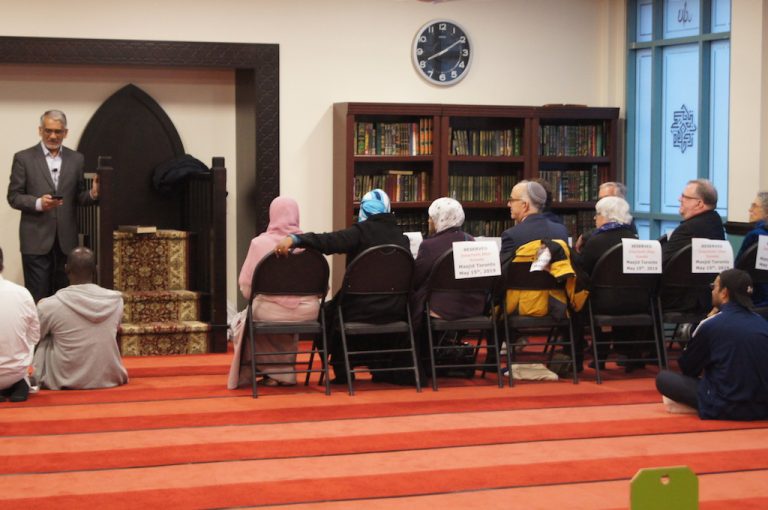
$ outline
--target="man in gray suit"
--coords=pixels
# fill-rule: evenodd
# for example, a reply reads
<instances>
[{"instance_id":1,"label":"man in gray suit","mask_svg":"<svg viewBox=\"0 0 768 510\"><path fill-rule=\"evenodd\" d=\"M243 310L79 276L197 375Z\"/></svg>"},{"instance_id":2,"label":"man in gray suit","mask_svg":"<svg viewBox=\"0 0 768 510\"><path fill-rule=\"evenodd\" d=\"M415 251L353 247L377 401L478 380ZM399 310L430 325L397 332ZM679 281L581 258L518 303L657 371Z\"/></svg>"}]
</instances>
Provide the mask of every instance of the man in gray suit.
<instances>
[{"instance_id":1,"label":"man in gray suit","mask_svg":"<svg viewBox=\"0 0 768 510\"><path fill-rule=\"evenodd\" d=\"M91 205L97 201L99 190L97 177L90 190L85 189L83 155L61 145L68 134L66 116L59 110L50 110L41 115L39 130L41 143L14 155L7 198L12 207L21 211L21 218L19 231L25 286L30 292L36 302L69 285L64 269L66 254L77 246L76 205Z\"/></svg>"}]
</instances>

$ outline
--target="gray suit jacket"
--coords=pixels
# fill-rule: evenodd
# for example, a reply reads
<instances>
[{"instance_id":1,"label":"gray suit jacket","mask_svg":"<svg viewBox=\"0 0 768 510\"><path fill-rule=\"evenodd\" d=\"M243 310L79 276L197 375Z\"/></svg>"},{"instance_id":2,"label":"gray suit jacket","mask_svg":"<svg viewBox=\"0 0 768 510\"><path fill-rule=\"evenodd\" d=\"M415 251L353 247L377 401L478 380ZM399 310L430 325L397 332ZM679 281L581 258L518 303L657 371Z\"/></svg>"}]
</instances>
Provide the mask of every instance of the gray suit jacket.
<instances>
[{"instance_id":1,"label":"gray suit jacket","mask_svg":"<svg viewBox=\"0 0 768 510\"><path fill-rule=\"evenodd\" d=\"M42 255L49 252L57 235L61 249L66 255L77 246L77 238L76 205L92 205L95 201L90 196L90 190L85 190L84 171L84 158L81 153L62 147L61 151L62 165L59 170L58 187L55 192L54 184L41 145L38 144L14 155L7 197L9 204L22 212L19 231L21 254ZM35 206L36 199L45 194L57 194L63 196L63 206L46 211L36 211Z\"/></svg>"}]
</instances>

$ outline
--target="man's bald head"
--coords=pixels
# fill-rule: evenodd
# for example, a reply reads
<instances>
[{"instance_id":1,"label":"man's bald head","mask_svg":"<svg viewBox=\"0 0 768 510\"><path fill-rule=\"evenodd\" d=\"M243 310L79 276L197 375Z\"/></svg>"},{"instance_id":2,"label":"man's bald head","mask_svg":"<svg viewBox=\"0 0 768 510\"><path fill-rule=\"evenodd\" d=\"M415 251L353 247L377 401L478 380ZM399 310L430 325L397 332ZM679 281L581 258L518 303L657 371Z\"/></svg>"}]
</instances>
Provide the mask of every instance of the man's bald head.
<instances>
[{"instance_id":1,"label":"man's bald head","mask_svg":"<svg viewBox=\"0 0 768 510\"><path fill-rule=\"evenodd\" d=\"M70 252L67 259L66 268L66 272L71 284L75 284L92 283L95 273L96 265L94 253L89 249L85 247L77 247Z\"/></svg>"}]
</instances>

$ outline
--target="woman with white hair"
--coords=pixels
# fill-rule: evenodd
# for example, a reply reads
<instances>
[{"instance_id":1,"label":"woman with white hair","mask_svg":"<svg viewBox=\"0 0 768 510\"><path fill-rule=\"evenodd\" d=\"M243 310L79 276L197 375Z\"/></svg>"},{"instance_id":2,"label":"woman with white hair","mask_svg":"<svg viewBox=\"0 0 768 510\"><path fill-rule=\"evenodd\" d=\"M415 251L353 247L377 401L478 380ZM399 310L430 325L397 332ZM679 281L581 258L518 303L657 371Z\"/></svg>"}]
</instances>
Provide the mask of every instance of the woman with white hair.
<instances>
[{"instance_id":1,"label":"woman with white hair","mask_svg":"<svg viewBox=\"0 0 768 510\"><path fill-rule=\"evenodd\" d=\"M611 196L600 199L595 206L596 213L594 218L596 227L595 231L589 236L580 253L574 254L574 261L586 275L591 275L599 258L612 247L621 243L623 238L638 238L632 227L632 217L629 211L629 205L622 197ZM648 332L641 328L628 328L614 327L611 335L614 340L620 340L624 343L615 343L613 347L629 358L638 358L641 354L635 345L625 343L645 336ZM647 306L646 298L642 295L642 302L638 301L637 296L623 292L617 292L599 306L603 309L607 307L613 313L625 313ZM626 362L625 367L626 371L630 372L636 368L641 368L644 364L636 362ZM608 353L604 351L608 346L600 345L600 358L604 359ZM604 369L604 361L600 361L600 369ZM593 361L590 367L595 367Z\"/></svg>"},{"instance_id":2,"label":"woman with white hair","mask_svg":"<svg viewBox=\"0 0 768 510\"><path fill-rule=\"evenodd\" d=\"M754 224L754 229L747 233L743 240L741 247L736 257L736 267L740 267L740 261L747 249L759 241L760 236L768 236L768 192L762 191L758 192L749 209L749 222ZM768 284L764 283L757 283L752 297L755 306L764 306L768 305Z\"/></svg>"},{"instance_id":3,"label":"woman with white hair","mask_svg":"<svg viewBox=\"0 0 768 510\"><path fill-rule=\"evenodd\" d=\"M465 217L463 209L460 203L454 199L444 197L436 200L429 206L429 235L421 244L415 262L411 308L414 319L414 330L419 331L420 325L425 304L427 279L437 259L453 246L453 242L464 241L474 241L473 237L461 230ZM443 318L450 320L460 317L464 317L473 311L482 312L485 300L476 296L464 296L460 299L453 295L449 296L442 296L438 294L433 297L431 304L434 313Z\"/></svg>"},{"instance_id":4,"label":"woman with white hair","mask_svg":"<svg viewBox=\"0 0 768 510\"><path fill-rule=\"evenodd\" d=\"M584 272L590 275L599 257L611 247L621 242L621 238L637 238L632 227L632 217L629 211L629 204L622 198L611 196L599 200L595 207L596 213L595 218L596 229L589 238L582 249L581 253L574 257Z\"/></svg>"}]
</instances>

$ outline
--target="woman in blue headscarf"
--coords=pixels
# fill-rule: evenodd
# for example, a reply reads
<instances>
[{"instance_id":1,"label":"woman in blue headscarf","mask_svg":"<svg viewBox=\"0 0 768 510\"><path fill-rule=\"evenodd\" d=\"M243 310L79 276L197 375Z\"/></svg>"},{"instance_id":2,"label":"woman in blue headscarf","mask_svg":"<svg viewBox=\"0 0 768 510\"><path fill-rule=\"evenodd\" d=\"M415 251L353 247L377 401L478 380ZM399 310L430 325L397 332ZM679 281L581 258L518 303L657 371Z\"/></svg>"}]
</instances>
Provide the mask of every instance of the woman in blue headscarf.
<instances>
[{"instance_id":1,"label":"woman in blue headscarf","mask_svg":"<svg viewBox=\"0 0 768 510\"><path fill-rule=\"evenodd\" d=\"M348 263L352 261L357 255L371 247L387 244L394 244L410 250L410 242L397 224L391 211L389 197L382 189L374 189L363 196L361 203L357 222L348 228L328 233L314 233L292 234L282 239L275 248L277 255L285 255L295 247L315 249L325 254L346 254ZM399 319L399 315L392 315L402 310L404 304L401 297L390 297L383 299L379 296L359 296L353 301L346 301L344 309L345 321L379 322L384 323ZM338 332L334 332L330 338L329 348L336 378L333 383L346 383L343 360L343 353ZM354 339L361 344L367 344L368 340L361 336ZM335 300L329 303L329 311L335 311ZM336 321L332 319L327 322L336 327Z\"/></svg>"}]
</instances>

